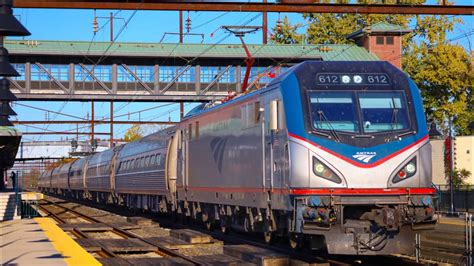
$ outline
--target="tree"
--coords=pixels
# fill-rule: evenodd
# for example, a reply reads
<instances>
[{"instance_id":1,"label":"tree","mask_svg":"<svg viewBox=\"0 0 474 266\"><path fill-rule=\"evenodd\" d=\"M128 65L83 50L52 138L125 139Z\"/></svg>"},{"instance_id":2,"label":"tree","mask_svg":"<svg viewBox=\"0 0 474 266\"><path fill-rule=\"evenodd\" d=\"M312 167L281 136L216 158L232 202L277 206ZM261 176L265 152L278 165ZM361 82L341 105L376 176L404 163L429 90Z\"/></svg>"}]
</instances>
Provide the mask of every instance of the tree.
<instances>
[{"instance_id":1,"label":"tree","mask_svg":"<svg viewBox=\"0 0 474 266\"><path fill-rule=\"evenodd\" d=\"M287 44L301 44L303 40L303 34L301 34L297 33L297 29L302 26L300 25L302 24L291 25L289 21L287 16L286 15L281 23L280 19L278 22L272 29L273 32L270 38L272 42L272 43Z\"/></svg>"},{"instance_id":2,"label":"tree","mask_svg":"<svg viewBox=\"0 0 474 266\"><path fill-rule=\"evenodd\" d=\"M463 22L459 19L446 16L429 16L354 14L328 14L310 13L302 15L308 22L307 35L306 39L309 44L349 44L353 42L345 37L359 29L382 21L401 26L406 27L413 22L416 26L413 32L404 36L402 40L403 50L403 56L402 60L403 70L408 73L420 89L422 94L426 113L430 119L434 119L440 125L445 125L448 118L453 118L453 122L457 135L468 134L468 124L474 120L474 88L474 73L472 65L473 55L467 53L462 46L451 43L446 37L448 33L453 31L455 24ZM291 26L287 21L287 31L290 40L296 39ZM426 2L423 0L404 0L403 4L420 4ZM288 38L280 38L274 37L273 42L278 43L288 43ZM362 4L376 3L376 0L357 1ZM343 0L335 2L342 3L347 2Z\"/></svg>"},{"instance_id":3,"label":"tree","mask_svg":"<svg viewBox=\"0 0 474 266\"><path fill-rule=\"evenodd\" d=\"M54 162L45 164L45 168L46 170L50 170L58 167L64 164L66 164L74 161L78 159L76 158L63 158Z\"/></svg>"},{"instance_id":4,"label":"tree","mask_svg":"<svg viewBox=\"0 0 474 266\"><path fill-rule=\"evenodd\" d=\"M143 137L143 133L141 128L140 125L135 125L133 126L127 130L127 131L124 135L124 141L129 142L137 140Z\"/></svg>"},{"instance_id":5,"label":"tree","mask_svg":"<svg viewBox=\"0 0 474 266\"><path fill-rule=\"evenodd\" d=\"M467 179L471 176L471 172L465 169L454 169L453 174L453 185L456 189L460 189L462 187L460 186L466 185L466 179ZM449 178L449 174L447 177Z\"/></svg>"},{"instance_id":6,"label":"tree","mask_svg":"<svg viewBox=\"0 0 474 266\"><path fill-rule=\"evenodd\" d=\"M411 77L419 87L423 97L425 109L427 116L442 125L451 118L457 134L464 134L468 132L468 124L474 120L473 103L473 98L474 76L472 73L472 61L471 56L467 53L463 47L457 44L450 43L446 36L447 32L452 32L455 24L461 22L459 19L451 19L445 16L426 16L417 18L416 25L411 38L417 37L417 38L407 42L404 53L403 64L403 68Z\"/></svg>"}]
</instances>

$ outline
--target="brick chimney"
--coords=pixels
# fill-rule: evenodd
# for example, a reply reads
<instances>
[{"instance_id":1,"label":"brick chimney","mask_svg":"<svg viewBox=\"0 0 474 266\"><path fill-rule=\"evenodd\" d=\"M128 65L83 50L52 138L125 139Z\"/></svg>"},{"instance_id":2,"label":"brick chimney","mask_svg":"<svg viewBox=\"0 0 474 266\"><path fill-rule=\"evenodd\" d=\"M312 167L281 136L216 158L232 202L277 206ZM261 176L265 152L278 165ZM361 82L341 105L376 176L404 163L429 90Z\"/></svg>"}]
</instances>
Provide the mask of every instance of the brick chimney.
<instances>
[{"instance_id":1,"label":"brick chimney","mask_svg":"<svg viewBox=\"0 0 474 266\"><path fill-rule=\"evenodd\" d=\"M369 26L365 27L352 33L347 36L347 39L354 40L358 46L363 47L383 61L388 61L395 66L401 69L401 63L402 47L401 40L402 36L412 31L403 27L385 22L380 22Z\"/></svg>"}]
</instances>

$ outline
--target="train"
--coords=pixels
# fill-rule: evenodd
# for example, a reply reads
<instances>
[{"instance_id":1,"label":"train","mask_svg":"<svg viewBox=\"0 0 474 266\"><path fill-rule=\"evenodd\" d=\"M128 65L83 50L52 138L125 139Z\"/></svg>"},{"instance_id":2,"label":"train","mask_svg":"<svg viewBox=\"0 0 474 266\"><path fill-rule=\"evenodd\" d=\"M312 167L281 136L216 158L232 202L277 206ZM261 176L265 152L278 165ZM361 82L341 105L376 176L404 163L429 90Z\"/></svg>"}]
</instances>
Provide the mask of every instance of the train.
<instances>
[{"instance_id":1,"label":"train","mask_svg":"<svg viewBox=\"0 0 474 266\"><path fill-rule=\"evenodd\" d=\"M39 179L39 188L44 192L91 200L103 204L113 204L202 221L207 228L216 228L225 232L230 229L261 234L269 244L277 238L286 238L293 249L308 245L315 250L324 250L331 254L376 255L414 252L416 231L433 229L436 224L434 213L435 190L431 182L431 152L426 121L419 89L404 72L385 61L358 61L344 62L306 61L293 66L270 82L266 87L239 96L219 104L203 103L193 109L177 124L142 138L43 172Z\"/></svg>"}]
</instances>

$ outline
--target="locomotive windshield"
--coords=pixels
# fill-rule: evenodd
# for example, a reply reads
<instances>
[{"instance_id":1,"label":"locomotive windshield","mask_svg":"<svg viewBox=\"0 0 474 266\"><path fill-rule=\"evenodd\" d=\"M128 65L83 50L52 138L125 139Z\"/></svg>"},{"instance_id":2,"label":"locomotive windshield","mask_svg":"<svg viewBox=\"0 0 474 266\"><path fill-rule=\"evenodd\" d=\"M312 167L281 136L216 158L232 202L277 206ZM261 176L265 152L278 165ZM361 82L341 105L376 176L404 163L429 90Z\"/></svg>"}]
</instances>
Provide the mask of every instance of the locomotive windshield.
<instances>
[{"instance_id":1,"label":"locomotive windshield","mask_svg":"<svg viewBox=\"0 0 474 266\"><path fill-rule=\"evenodd\" d=\"M376 92L364 91L309 91L312 126L316 130L344 132L358 134L371 134L381 132L406 130L409 129L409 121L405 99L405 95L403 91Z\"/></svg>"}]
</instances>

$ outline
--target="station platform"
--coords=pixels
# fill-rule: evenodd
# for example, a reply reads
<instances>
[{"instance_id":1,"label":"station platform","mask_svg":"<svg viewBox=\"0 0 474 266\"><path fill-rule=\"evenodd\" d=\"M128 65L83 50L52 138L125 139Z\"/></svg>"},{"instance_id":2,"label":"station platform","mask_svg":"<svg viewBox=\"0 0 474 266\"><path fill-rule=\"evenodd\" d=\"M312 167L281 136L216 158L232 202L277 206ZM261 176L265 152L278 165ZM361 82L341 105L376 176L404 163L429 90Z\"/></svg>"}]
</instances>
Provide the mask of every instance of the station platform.
<instances>
[{"instance_id":1,"label":"station platform","mask_svg":"<svg viewBox=\"0 0 474 266\"><path fill-rule=\"evenodd\" d=\"M455 217L439 216L438 219L438 223L442 225L446 225L457 226L466 227L465 218L459 217Z\"/></svg>"},{"instance_id":2,"label":"station platform","mask_svg":"<svg viewBox=\"0 0 474 266\"><path fill-rule=\"evenodd\" d=\"M69 236L57 226L53 220L49 218L36 218L32 219L12 220L0 222L0 265L47 265L51 266L68 265L101 265L96 259L81 247Z\"/></svg>"}]
</instances>

